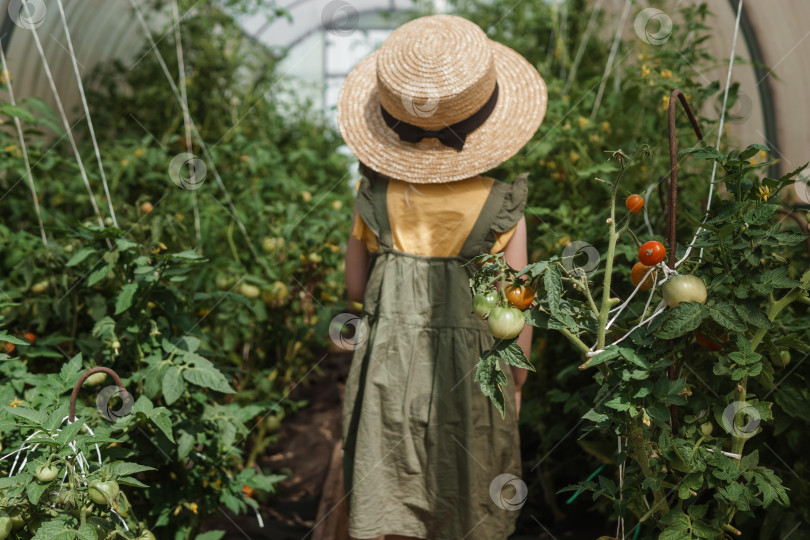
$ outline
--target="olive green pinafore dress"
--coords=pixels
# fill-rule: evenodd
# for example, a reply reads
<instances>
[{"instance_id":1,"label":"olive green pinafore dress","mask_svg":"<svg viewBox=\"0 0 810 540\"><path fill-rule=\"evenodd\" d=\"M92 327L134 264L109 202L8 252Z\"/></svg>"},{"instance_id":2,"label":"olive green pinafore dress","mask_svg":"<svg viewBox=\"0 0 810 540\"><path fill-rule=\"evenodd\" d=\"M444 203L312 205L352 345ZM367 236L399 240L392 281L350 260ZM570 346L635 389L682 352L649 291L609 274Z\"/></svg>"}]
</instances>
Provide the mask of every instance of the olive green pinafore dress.
<instances>
[{"instance_id":1,"label":"olive green pinafore dress","mask_svg":"<svg viewBox=\"0 0 810 540\"><path fill-rule=\"evenodd\" d=\"M343 470L350 520L350 536L361 539L393 534L440 540L503 540L513 532L518 512L500 508L489 495L492 482L501 474L521 476L519 439L511 369L504 368L509 384L503 419L474 380L479 354L494 344L486 323L472 314L472 294L468 283L475 265L461 266L472 257L491 251L497 235L514 227L523 215L528 187L524 178L509 184L495 180L482 210L457 257L429 257L393 250L386 206L387 181L362 179L358 192L358 212L377 238L380 250L370 254L370 267L361 318L369 330L366 339L357 341L347 382L343 410Z\"/></svg>"}]
</instances>

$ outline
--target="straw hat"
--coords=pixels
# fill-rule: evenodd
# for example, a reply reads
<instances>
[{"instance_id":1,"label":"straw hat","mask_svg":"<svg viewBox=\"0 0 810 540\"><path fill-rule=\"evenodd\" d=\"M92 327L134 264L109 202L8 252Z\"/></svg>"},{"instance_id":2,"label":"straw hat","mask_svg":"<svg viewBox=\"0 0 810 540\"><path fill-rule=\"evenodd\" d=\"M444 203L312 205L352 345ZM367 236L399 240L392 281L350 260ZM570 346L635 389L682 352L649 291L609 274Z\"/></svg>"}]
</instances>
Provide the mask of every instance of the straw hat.
<instances>
[{"instance_id":1,"label":"straw hat","mask_svg":"<svg viewBox=\"0 0 810 540\"><path fill-rule=\"evenodd\" d=\"M488 38L479 26L461 17L450 15L434 15L416 19L396 29L377 50L357 64L347 77L340 91L337 108L338 125L345 142L361 162L380 174L412 183L444 183L469 178L491 169L510 158L528 142L540 126L546 110L547 92L545 84L536 69L517 52Z\"/></svg>"}]
</instances>

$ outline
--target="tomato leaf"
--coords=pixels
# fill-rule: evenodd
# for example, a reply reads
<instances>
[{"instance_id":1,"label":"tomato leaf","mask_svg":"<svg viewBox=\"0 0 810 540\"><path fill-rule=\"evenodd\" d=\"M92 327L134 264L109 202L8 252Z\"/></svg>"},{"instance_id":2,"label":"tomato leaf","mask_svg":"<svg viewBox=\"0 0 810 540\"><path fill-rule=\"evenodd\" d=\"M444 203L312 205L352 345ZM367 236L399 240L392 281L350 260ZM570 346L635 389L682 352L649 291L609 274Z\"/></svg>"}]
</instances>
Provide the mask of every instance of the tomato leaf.
<instances>
[{"instance_id":1,"label":"tomato leaf","mask_svg":"<svg viewBox=\"0 0 810 540\"><path fill-rule=\"evenodd\" d=\"M721 301L712 302L706 307L712 319L725 329L737 332L743 332L748 329L736 310L734 305L730 303Z\"/></svg>"},{"instance_id":2,"label":"tomato leaf","mask_svg":"<svg viewBox=\"0 0 810 540\"><path fill-rule=\"evenodd\" d=\"M133 299L138 287L138 283L128 283L122 286L121 291L116 301L115 316L127 310L132 304Z\"/></svg>"},{"instance_id":3,"label":"tomato leaf","mask_svg":"<svg viewBox=\"0 0 810 540\"><path fill-rule=\"evenodd\" d=\"M655 335L662 339L673 339L681 336L698 328L700 324L707 314L703 305L696 302L684 302L666 312L662 317L661 324Z\"/></svg>"},{"instance_id":4,"label":"tomato leaf","mask_svg":"<svg viewBox=\"0 0 810 540\"><path fill-rule=\"evenodd\" d=\"M547 267L544 277L544 283L546 291L546 296L548 300L550 313L554 317L558 312L562 295L562 281L559 269L554 265Z\"/></svg>"},{"instance_id":5,"label":"tomato leaf","mask_svg":"<svg viewBox=\"0 0 810 540\"><path fill-rule=\"evenodd\" d=\"M517 343L517 338L511 340L498 342L492 350L499 354L501 359L508 365L530 370L535 371L534 367L525 356L522 349Z\"/></svg>"},{"instance_id":6,"label":"tomato leaf","mask_svg":"<svg viewBox=\"0 0 810 540\"><path fill-rule=\"evenodd\" d=\"M170 366L163 375L162 386L162 392L167 405L170 405L179 399L185 390L185 385L179 369L175 366Z\"/></svg>"},{"instance_id":7,"label":"tomato leaf","mask_svg":"<svg viewBox=\"0 0 810 540\"><path fill-rule=\"evenodd\" d=\"M505 416L504 401L504 397L500 386L506 384L506 377L500 369L498 365L498 359L488 350L481 354L474 381L479 382L483 394L489 398L503 417Z\"/></svg>"}]
</instances>

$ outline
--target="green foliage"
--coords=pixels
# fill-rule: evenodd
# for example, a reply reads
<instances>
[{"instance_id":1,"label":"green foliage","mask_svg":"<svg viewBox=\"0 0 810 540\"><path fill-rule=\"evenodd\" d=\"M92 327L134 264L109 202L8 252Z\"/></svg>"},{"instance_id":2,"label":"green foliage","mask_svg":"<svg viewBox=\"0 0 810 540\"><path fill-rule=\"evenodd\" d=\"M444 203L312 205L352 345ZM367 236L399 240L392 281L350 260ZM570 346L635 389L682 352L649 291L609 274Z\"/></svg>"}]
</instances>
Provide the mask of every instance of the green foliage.
<instances>
[{"instance_id":1,"label":"green foliage","mask_svg":"<svg viewBox=\"0 0 810 540\"><path fill-rule=\"evenodd\" d=\"M18 141L12 131L0 131L4 219L0 226L0 327L0 404L22 405L0 411L0 448L19 449L30 430L13 412L63 413L79 372L98 365L115 369L135 399L131 410L111 423L93 407L100 386L80 390L78 415L98 435L104 468L119 460L149 467L131 477L133 489L121 482L132 505L133 532L146 522L162 538L220 538L221 532L199 533L202 522L223 507L240 514L271 498L283 476L256 472L255 463L265 445L279 437L262 422L265 416L276 420L304 405L287 397L327 347L328 325L343 294L342 263L353 203L345 155L336 151L341 143L338 133L306 104L282 104L274 100L277 58L245 37L230 13L255 9L256 1L229 1L229 13L221 10L221 2L188 2L180 28L183 36L190 114L208 153L195 138L191 151L203 158L209 171L197 191L179 189L166 172L173 157L186 150L183 114L159 63L147 46L134 66L102 65L86 87L118 225L114 226L88 137L79 147L101 215L94 217L90 199L57 117L40 99L23 99L17 108L3 105L0 115L20 117L48 241L45 247L40 238ZM68 516L39 528L51 537L59 526L71 528L61 536L89 534ZM175 45L170 36L158 46L172 73L178 73ZM96 507L87 522L121 529L121 523ZM26 503L32 512L46 511L46 499ZM3 508L11 496L0 488ZM246 497L245 485L256 492Z\"/></svg>"}]
</instances>

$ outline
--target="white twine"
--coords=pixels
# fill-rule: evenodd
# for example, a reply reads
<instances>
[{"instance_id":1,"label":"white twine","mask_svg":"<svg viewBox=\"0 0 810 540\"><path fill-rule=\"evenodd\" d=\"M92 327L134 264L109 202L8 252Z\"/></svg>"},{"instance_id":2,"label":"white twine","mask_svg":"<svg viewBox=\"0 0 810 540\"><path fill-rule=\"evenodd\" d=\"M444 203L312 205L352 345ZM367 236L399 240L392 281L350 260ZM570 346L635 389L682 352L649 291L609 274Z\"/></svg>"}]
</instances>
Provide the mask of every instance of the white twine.
<instances>
[{"instance_id":1,"label":"white twine","mask_svg":"<svg viewBox=\"0 0 810 540\"><path fill-rule=\"evenodd\" d=\"M35 44L44 67L45 74L55 99L56 104L59 114L64 126L80 171L83 181L90 197L90 201L94 212L98 220L99 226L103 227L104 223L101 215L78 149L58 91L56 86L46 57L41 42L35 29L31 28L31 32L34 38ZM30 8L26 2L24 4L29 16L31 15Z\"/></svg>"},{"instance_id":2,"label":"white twine","mask_svg":"<svg viewBox=\"0 0 810 540\"><path fill-rule=\"evenodd\" d=\"M41 234L43 244L47 247L47 238L45 232L35 185L33 178L20 120L17 116L13 117L19 139L21 151L26 169L26 173ZM10 104L15 107L16 105L11 82L11 74L8 68L2 44L0 41L0 61L2 61L2 69L6 76Z\"/></svg>"},{"instance_id":3,"label":"white twine","mask_svg":"<svg viewBox=\"0 0 810 540\"><path fill-rule=\"evenodd\" d=\"M625 5L615 35L614 40L597 95L591 115L591 121L595 120L597 113L599 109L606 85L608 76L611 70L617 54L621 36L623 30L629 14L631 5L631 0L626 0Z\"/></svg>"},{"instance_id":4,"label":"white twine","mask_svg":"<svg viewBox=\"0 0 810 540\"><path fill-rule=\"evenodd\" d=\"M118 229L118 225L102 161L101 156L84 90L72 41L63 7L62 0L57 0L57 4L65 35L80 96L87 122L91 141L92 141L100 173L103 188L106 196L111 217L114 226Z\"/></svg>"},{"instance_id":5,"label":"white twine","mask_svg":"<svg viewBox=\"0 0 810 540\"><path fill-rule=\"evenodd\" d=\"M593 31L598 13L604 0L597 0L592 10L585 30L579 44L572 67L561 94L566 95L570 89L585 51L586 46Z\"/></svg>"},{"instance_id":6,"label":"white twine","mask_svg":"<svg viewBox=\"0 0 810 540\"><path fill-rule=\"evenodd\" d=\"M186 148L188 154L192 154L192 147L190 123L190 116L188 107L186 81L184 59L180 27L180 21L178 5L176 0L172 1L172 10L174 22L174 29L180 84L181 99L180 104L182 110L184 123ZM199 245L202 241L201 234L200 217L196 190L192 190L192 203L196 237ZM192 160L189 164L192 176L194 175L194 163Z\"/></svg>"},{"instance_id":7,"label":"white twine","mask_svg":"<svg viewBox=\"0 0 810 540\"><path fill-rule=\"evenodd\" d=\"M736 18L726 82L716 146L719 153L720 143L722 137L725 119L727 102L731 82L731 78L733 67L743 5L743 0L739 0ZM702 223L706 221L711 207L712 197L714 190L714 182L718 163L714 160L711 177L706 210ZM683 263L688 257L691 250L699 235L703 231L702 227L698 227L696 232L685 253L683 258L676 263L676 267ZM699 256L702 260L704 248L700 248Z\"/></svg>"},{"instance_id":8,"label":"white twine","mask_svg":"<svg viewBox=\"0 0 810 540\"><path fill-rule=\"evenodd\" d=\"M227 204L236 223L239 228L254 259L258 264L262 265L262 261L257 252L248 234L246 227L238 215L230 195L225 186L223 181L216 168L214 161L195 124L193 118L189 117L189 122L196 139L208 162L208 166L213 174L218 186L225 196ZM172 89L173 93L178 101L182 100L180 93L152 36L148 26L141 12L133 0L129 0L136 14L138 20L143 29L153 51Z\"/></svg>"}]
</instances>

